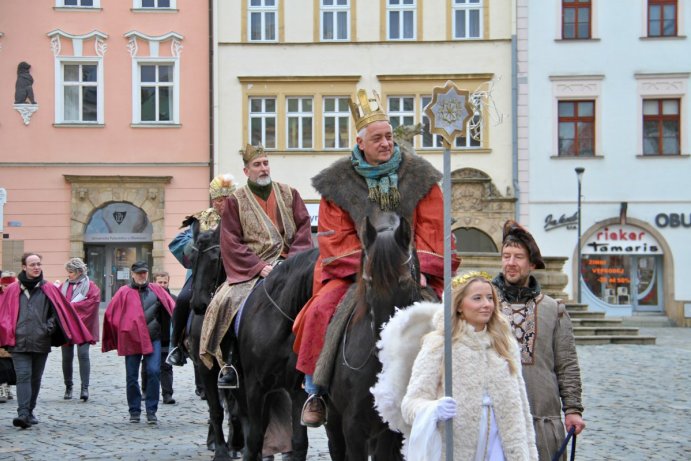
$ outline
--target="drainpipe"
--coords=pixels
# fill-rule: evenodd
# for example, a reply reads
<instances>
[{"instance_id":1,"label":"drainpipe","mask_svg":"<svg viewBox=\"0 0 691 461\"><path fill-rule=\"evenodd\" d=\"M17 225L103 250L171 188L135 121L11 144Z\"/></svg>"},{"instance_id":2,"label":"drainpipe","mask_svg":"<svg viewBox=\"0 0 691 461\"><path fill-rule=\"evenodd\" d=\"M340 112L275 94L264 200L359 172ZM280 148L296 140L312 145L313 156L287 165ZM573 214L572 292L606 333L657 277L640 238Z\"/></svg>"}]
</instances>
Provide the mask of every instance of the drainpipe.
<instances>
[{"instance_id":1,"label":"drainpipe","mask_svg":"<svg viewBox=\"0 0 691 461\"><path fill-rule=\"evenodd\" d=\"M215 160L214 150L215 152L214 131L214 110L215 112L214 103L214 52L215 48L214 33L214 11L213 4L214 0L208 0L208 16L209 38L209 182L214 178Z\"/></svg>"},{"instance_id":2,"label":"drainpipe","mask_svg":"<svg viewBox=\"0 0 691 461\"><path fill-rule=\"evenodd\" d=\"M516 197L515 208L515 220L520 223L520 189L518 175L518 87L517 54L517 37L515 32L511 38L511 64L512 86L512 112L514 116L512 118L512 179L514 191L514 196ZM514 20L514 25L518 22Z\"/></svg>"}]
</instances>

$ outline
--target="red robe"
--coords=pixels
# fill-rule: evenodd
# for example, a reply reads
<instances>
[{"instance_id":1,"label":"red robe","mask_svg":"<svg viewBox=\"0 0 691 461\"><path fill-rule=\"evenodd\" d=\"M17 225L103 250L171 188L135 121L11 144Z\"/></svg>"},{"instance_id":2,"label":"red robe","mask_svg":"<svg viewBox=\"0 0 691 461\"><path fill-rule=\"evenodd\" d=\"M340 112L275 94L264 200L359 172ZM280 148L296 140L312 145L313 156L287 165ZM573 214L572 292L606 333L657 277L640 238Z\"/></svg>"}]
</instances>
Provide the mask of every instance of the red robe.
<instances>
[{"instance_id":1,"label":"red robe","mask_svg":"<svg viewBox=\"0 0 691 461\"><path fill-rule=\"evenodd\" d=\"M75 310L86 327L87 327L95 341L99 341L99 306L101 295L100 289L91 279L89 282L89 287L85 300L70 303ZM68 296L71 295L68 291Z\"/></svg>"},{"instance_id":2,"label":"red robe","mask_svg":"<svg viewBox=\"0 0 691 461\"><path fill-rule=\"evenodd\" d=\"M120 288L112 298L105 312L102 334L102 353L117 349L119 356L140 354L144 355L153 353L153 347L146 322L140 296L138 291L127 285ZM155 294L168 315L171 317L175 303L168 293L154 282L147 285Z\"/></svg>"},{"instance_id":3,"label":"red robe","mask_svg":"<svg viewBox=\"0 0 691 461\"><path fill-rule=\"evenodd\" d=\"M232 194L226 201L221 223L221 244L222 258L228 282L232 284L247 281L256 278L267 263L263 260L244 243L242 229L239 217L238 201ZM293 194L292 211L296 229L294 237L286 256L290 256L313 247L311 234L310 217L302 198L296 190L292 189ZM255 197L259 203L263 202L260 197Z\"/></svg>"},{"instance_id":4,"label":"red robe","mask_svg":"<svg viewBox=\"0 0 691 461\"><path fill-rule=\"evenodd\" d=\"M41 289L52 304L63 336L53 335L52 346L59 346L73 344L79 345L86 343L95 344L95 340L80 318L73 306L67 301L58 288L51 283L42 283ZM16 342L16 324L19 313L19 297L21 293L19 281L8 286L0 304L0 346L14 346Z\"/></svg>"},{"instance_id":5,"label":"red robe","mask_svg":"<svg viewBox=\"0 0 691 461\"><path fill-rule=\"evenodd\" d=\"M296 368L306 374L313 374L323 344L327 326L338 304L359 271L362 245L358 237L355 226L348 213L332 202L322 199L320 203L319 216L319 244L320 254L316 265L312 298L301 312L296 322L296 350L299 354ZM419 201L414 213L412 225L414 232L415 246L420 263L420 270L426 276L428 284L441 296L443 289L443 202L440 188L436 185L430 189L428 194ZM456 270L460 261L455 257L452 261L452 271Z\"/></svg>"}]
</instances>

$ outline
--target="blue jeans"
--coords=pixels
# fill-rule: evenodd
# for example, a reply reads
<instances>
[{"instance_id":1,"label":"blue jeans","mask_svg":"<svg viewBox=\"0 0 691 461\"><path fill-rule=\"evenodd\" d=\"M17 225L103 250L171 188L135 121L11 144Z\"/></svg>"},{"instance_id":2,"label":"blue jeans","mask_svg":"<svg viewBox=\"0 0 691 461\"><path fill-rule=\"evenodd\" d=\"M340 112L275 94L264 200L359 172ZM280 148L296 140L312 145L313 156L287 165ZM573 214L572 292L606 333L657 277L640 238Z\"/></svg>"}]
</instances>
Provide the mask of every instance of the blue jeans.
<instances>
[{"instance_id":1,"label":"blue jeans","mask_svg":"<svg viewBox=\"0 0 691 461\"><path fill-rule=\"evenodd\" d=\"M12 360L16 375L16 392L18 407L18 416L23 417L32 414L35 407L40 388L41 381L45 366L48 357L48 353L32 353L12 352Z\"/></svg>"},{"instance_id":2,"label":"blue jeans","mask_svg":"<svg viewBox=\"0 0 691 461\"><path fill-rule=\"evenodd\" d=\"M141 414L141 404L142 396L139 384L139 368L143 358L143 365L146 369L147 375L145 406L147 414L156 414L158 406L159 396L161 355L161 345L160 340L152 341L153 349L153 353L144 355L138 354L125 356L126 374L126 389L128 405L130 414L135 415Z\"/></svg>"}]
</instances>

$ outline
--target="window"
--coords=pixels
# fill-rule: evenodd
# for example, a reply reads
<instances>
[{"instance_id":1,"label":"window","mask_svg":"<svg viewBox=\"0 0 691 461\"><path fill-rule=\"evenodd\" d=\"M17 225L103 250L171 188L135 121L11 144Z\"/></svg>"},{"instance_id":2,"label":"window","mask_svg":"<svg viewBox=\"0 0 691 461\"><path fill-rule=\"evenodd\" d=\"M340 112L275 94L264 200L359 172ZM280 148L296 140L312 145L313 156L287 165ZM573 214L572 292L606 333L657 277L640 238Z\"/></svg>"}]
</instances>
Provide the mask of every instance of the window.
<instances>
[{"instance_id":1,"label":"window","mask_svg":"<svg viewBox=\"0 0 691 461\"><path fill-rule=\"evenodd\" d=\"M91 64L63 64L63 121L68 122L96 122L98 105L97 101L98 97L98 92L97 63Z\"/></svg>"},{"instance_id":2,"label":"window","mask_svg":"<svg viewBox=\"0 0 691 461\"><path fill-rule=\"evenodd\" d=\"M591 20L592 4L591 0L562 0L562 39L587 39L591 38Z\"/></svg>"},{"instance_id":3,"label":"window","mask_svg":"<svg viewBox=\"0 0 691 461\"><path fill-rule=\"evenodd\" d=\"M677 35L677 0L648 0L648 37L668 37Z\"/></svg>"},{"instance_id":4,"label":"window","mask_svg":"<svg viewBox=\"0 0 691 461\"><path fill-rule=\"evenodd\" d=\"M349 40L349 35L350 11L349 0L321 0L321 39L324 41L336 41L340 40L345 41Z\"/></svg>"},{"instance_id":5,"label":"window","mask_svg":"<svg viewBox=\"0 0 691 461\"><path fill-rule=\"evenodd\" d=\"M277 41L277 35L278 0L249 0L248 14L249 28L249 41Z\"/></svg>"},{"instance_id":6,"label":"window","mask_svg":"<svg viewBox=\"0 0 691 461\"><path fill-rule=\"evenodd\" d=\"M453 39L476 39L482 37L482 0L453 0Z\"/></svg>"},{"instance_id":7,"label":"window","mask_svg":"<svg viewBox=\"0 0 691 461\"><path fill-rule=\"evenodd\" d=\"M139 82L138 80L139 94L140 122L149 122L164 123L175 122L174 111L175 86L174 75L175 70L173 63L158 64L152 63L139 63Z\"/></svg>"},{"instance_id":8,"label":"window","mask_svg":"<svg viewBox=\"0 0 691 461\"><path fill-rule=\"evenodd\" d=\"M680 99L648 99L643 101L643 155L680 155Z\"/></svg>"},{"instance_id":9,"label":"window","mask_svg":"<svg viewBox=\"0 0 691 461\"><path fill-rule=\"evenodd\" d=\"M481 147L481 121L474 117L467 123L465 136L458 136L455 140L455 147L460 148L477 148ZM426 148L439 148L443 147L443 138L430 132L430 119L424 114L424 109L432 100L432 96L421 96L421 108L423 131L422 136L421 147ZM473 137L471 131L471 126L477 126L477 136Z\"/></svg>"},{"instance_id":10,"label":"window","mask_svg":"<svg viewBox=\"0 0 691 461\"><path fill-rule=\"evenodd\" d=\"M249 122L250 134L249 132L250 144L255 145L261 143L264 147L269 149L276 148L276 98L265 97L261 98L256 98L252 97L249 102Z\"/></svg>"},{"instance_id":11,"label":"window","mask_svg":"<svg viewBox=\"0 0 691 461\"><path fill-rule=\"evenodd\" d=\"M416 0L387 0L387 28L389 40L413 40L417 37L415 31L416 25Z\"/></svg>"},{"instance_id":12,"label":"window","mask_svg":"<svg viewBox=\"0 0 691 461\"><path fill-rule=\"evenodd\" d=\"M414 125L415 115L415 97L411 96L406 96L402 97L388 97L388 111L389 119L393 129L395 129L400 126Z\"/></svg>"},{"instance_id":13,"label":"window","mask_svg":"<svg viewBox=\"0 0 691 461\"><path fill-rule=\"evenodd\" d=\"M558 156L595 156L595 102L591 100L583 100L581 101L558 101Z\"/></svg>"},{"instance_id":14,"label":"window","mask_svg":"<svg viewBox=\"0 0 691 461\"><path fill-rule=\"evenodd\" d=\"M136 9L150 8L153 9L176 9L176 0L134 0L133 8Z\"/></svg>"},{"instance_id":15,"label":"window","mask_svg":"<svg viewBox=\"0 0 691 461\"><path fill-rule=\"evenodd\" d=\"M287 111L287 149L311 149L313 146L313 99L310 97L291 97L286 99Z\"/></svg>"},{"instance_id":16,"label":"window","mask_svg":"<svg viewBox=\"0 0 691 461\"><path fill-rule=\"evenodd\" d=\"M559 156L591 156L595 155L595 101L559 101Z\"/></svg>"},{"instance_id":17,"label":"window","mask_svg":"<svg viewBox=\"0 0 691 461\"><path fill-rule=\"evenodd\" d=\"M350 122L349 101L349 97L325 97L323 114L324 122L324 132L323 136L325 149L342 149L349 148L350 132Z\"/></svg>"},{"instance_id":18,"label":"window","mask_svg":"<svg viewBox=\"0 0 691 461\"><path fill-rule=\"evenodd\" d=\"M100 6L100 0L56 0L56 7L64 7L99 8Z\"/></svg>"}]
</instances>

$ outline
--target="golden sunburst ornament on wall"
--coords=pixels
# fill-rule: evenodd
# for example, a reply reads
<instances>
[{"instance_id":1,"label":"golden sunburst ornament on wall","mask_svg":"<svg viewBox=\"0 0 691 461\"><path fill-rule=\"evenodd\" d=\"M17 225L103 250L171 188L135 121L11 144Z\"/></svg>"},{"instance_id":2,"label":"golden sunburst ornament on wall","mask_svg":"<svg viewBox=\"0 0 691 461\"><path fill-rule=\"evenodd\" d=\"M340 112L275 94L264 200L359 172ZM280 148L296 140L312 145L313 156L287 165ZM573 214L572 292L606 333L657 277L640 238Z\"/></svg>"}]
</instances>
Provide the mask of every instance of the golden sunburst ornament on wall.
<instances>
[{"instance_id":1,"label":"golden sunburst ornament on wall","mask_svg":"<svg viewBox=\"0 0 691 461\"><path fill-rule=\"evenodd\" d=\"M431 102L425 107L424 112L430 120L430 132L442 136L446 144L450 146L457 136L464 136L467 124L473 114L474 110L470 100L470 92L467 90L461 90L451 81L447 81L444 87L435 87L433 91L433 96Z\"/></svg>"}]
</instances>

